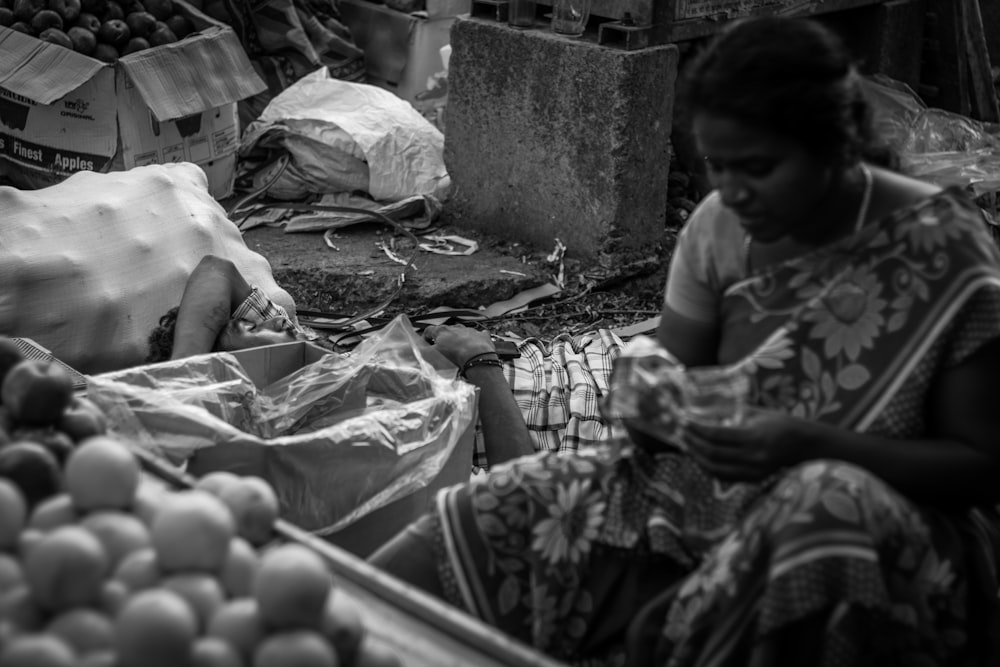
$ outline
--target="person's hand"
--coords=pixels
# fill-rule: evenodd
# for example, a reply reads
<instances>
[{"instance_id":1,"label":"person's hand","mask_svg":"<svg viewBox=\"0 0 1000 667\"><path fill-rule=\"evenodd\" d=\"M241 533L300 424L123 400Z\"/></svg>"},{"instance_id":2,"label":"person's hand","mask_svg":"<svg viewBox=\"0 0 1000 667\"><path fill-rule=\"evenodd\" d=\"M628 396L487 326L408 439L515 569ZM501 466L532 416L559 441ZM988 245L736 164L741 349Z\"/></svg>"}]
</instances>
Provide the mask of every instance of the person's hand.
<instances>
[{"instance_id":1,"label":"person's hand","mask_svg":"<svg viewBox=\"0 0 1000 667\"><path fill-rule=\"evenodd\" d=\"M808 445L811 422L793 417L777 411L754 409L748 412L741 424L733 426L714 425L690 421L685 424L683 439L689 454L709 473L721 480L748 482L759 481L782 469L805 459L803 451Z\"/></svg>"},{"instance_id":2,"label":"person's hand","mask_svg":"<svg viewBox=\"0 0 1000 667\"><path fill-rule=\"evenodd\" d=\"M423 336L439 352L460 369L470 359L476 356L496 352L495 346L489 333L462 325L430 325L424 329Z\"/></svg>"}]
</instances>

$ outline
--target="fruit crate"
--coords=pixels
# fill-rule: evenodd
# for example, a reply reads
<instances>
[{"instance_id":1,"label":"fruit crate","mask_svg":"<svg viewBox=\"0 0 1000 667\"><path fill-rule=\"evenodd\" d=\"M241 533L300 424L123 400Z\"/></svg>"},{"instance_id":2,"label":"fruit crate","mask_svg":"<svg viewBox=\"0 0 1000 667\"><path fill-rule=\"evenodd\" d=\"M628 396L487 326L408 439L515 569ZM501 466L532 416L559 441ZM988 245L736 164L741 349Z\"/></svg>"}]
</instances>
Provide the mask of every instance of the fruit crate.
<instances>
[{"instance_id":1,"label":"fruit crate","mask_svg":"<svg viewBox=\"0 0 1000 667\"><path fill-rule=\"evenodd\" d=\"M564 665L505 635L451 606L381 571L350 553L279 518L274 528L276 542L295 543L309 548L323 558L334 575L336 585L358 602L366 631L396 651L405 667L443 667L447 665L485 667L515 666L522 667L564 667ZM135 453L146 473L176 490L191 489L197 480L146 450L134 448Z\"/></svg>"}]
</instances>

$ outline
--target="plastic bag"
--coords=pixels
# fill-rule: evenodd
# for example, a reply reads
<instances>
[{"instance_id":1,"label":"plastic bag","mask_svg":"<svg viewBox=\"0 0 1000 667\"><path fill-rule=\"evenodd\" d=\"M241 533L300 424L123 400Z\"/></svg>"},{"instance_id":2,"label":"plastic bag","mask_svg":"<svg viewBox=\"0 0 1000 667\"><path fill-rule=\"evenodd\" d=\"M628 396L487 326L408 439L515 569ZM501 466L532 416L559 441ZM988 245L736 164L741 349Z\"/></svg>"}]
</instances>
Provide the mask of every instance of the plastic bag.
<instances>
[{"instance_id":1,"label":"plastic bag","mask_svg":"<svg viewBox=\"0 0 1000 667\"><path fill-rule=\"evenodd\" d=\"M446 196L450 183L443 157L444 135L406 102L392 93L374 86L333 79L326 69L319 69L295 83L271 101L258 120L247 128L240 149L245 167L250 168L256 162L268 163L286 151L290 157L289 165L263 192L274 199L297 200L311 195L359 191L366 192L376 201L392 202L416 195ZM260 179L268 179L267 168L260 171Z\"/></svg>"},{"instance_id":2,"label":"plastic bag","mask_svg":"<svg viewBox=\"0 0 1000 667\"><path fill-rule=\"evenodd\" d=\"M472 438L476 408L476 388L456 379L456 369L421 339L402 316L357 347L348 357L328 353L264 387L256 386L235 354L215 353L97 376L90 382L87 395L105 411L116 433L176 463L200 464L202 470L221 469L261 476L271 483L279 496L283 517L305 529L325 535L434 482L461 438ZM471 454L464 467L464 482L471 469Z\"/></svg>"},{"instance_id":3,"label":"plastic bag","mask_svg":"<svg viewBox=\"0 0 1000 667\"><path fill-rule=\"evenodd\" d=\"M649 336L637 336L630 341L615 362L608 392L602 411L610 420L627 420L631 427L652 436L659 442L683 449L682 429L687 422L733 425L742 421L746 409L750 387L749 378L740 364L733 365L687 368Z\"/></svg>"}]
</instances>

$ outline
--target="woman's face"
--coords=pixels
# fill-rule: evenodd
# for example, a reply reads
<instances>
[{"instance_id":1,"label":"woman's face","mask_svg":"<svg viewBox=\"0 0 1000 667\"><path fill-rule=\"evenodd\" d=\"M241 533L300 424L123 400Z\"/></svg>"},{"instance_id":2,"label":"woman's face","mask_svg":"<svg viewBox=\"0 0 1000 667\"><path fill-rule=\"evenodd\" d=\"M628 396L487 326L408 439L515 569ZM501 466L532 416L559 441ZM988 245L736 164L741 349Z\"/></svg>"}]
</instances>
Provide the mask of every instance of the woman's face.
<instances>
[{"instance_id":1,"label":"woman's face","mask_svg":"<svg viewBox=\"0 0 1000 667\"><path fill-rule=\"evenodd\" d=\"M770 243L785 237L808 238L811 222L820 211L820 205L830 188L833 170L791 139L727 117L709 114L699 114L694 118L693 129L698 147L706 161L709 179L713 187L719 190L722 202L738 216L742 227L756 241Z\"/></svg>"},{"instance_id":2,"label":"woman's face","mask_svg":"<svg viewBox=\"0 0 1000 667\"><path fill-rule=\"evenodd\" d=\"M281 317L276 317L257 324L246 320L232 320L217 337L215 349L219 351L234 351L261 346L292 342L298 340L296 329L288 319Z\"/></svg>"}]
</instances>

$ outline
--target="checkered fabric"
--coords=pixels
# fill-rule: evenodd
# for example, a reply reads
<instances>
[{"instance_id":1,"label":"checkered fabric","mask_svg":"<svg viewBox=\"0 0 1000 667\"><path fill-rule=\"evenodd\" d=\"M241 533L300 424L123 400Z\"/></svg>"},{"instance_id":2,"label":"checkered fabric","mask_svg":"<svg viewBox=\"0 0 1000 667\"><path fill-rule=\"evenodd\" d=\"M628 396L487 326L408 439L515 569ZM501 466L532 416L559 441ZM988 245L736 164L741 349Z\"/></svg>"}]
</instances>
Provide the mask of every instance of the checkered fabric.
<instances>
[{"instance_id":1,"label":"checkered fabric","mask_svg":"<svg viewBox=\"0 0 1000 667\"><path fill-rule=\"evenodd\" d=\"M289 317L285 309L273 302L258 288L254 286L249 295L232 314L231 319L236 320L244 320L256 323L260 323L278 317Z\"/></svg>"},{"instance_id":2,"label":"checkered fabric","mask_svg":"<svg viewBox=\"0 0 1000 667\"><path fill-rule=\"evenodd\" d=\"M557 337L548 345L535 338L526 339L517 343L521 357L504 363L504 373L524 418L536 451L571 451L606 440L610 433L610 427L601 417L599 403L607 393L613 363L620 353L624 342L607 328L576 336L564 334ZM487 469L489 465L484 447L481 426L477 424L474 459L474 471Z\"/></svg>"}]
</instances>

